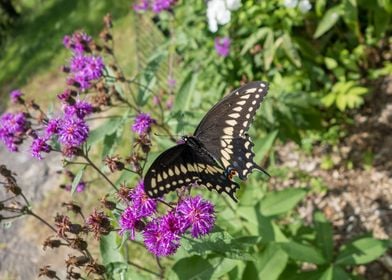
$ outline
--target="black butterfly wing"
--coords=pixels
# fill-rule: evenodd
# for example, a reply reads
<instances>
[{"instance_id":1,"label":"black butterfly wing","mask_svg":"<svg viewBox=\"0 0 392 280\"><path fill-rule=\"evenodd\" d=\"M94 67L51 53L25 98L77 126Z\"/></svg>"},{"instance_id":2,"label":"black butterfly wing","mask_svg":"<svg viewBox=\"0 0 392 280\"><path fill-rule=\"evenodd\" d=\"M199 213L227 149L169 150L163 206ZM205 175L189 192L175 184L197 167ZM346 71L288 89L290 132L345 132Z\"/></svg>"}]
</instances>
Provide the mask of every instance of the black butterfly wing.
<instances>
[{"instance_id":1,"label":"black butterfly wing","mask_svg":"<svg viewBox=\"0 0 392 280\"><path fill-rule=\"evenodd\" d=\"M228 179L224 170L220 167L210 158L196 151L186 144L180 144L163 152L153 163L147 172L144 179L144 188L148 196L156 198L176 189L196 182L198 184L206 187L210 190L215 190L220 193L225 192L236 201L234 194L239 187L238 184Z\"/></svg>"},{"instance_id":2,"label":"black butterfly wing","mask_svg":"<svg viewBox=\"0 0 392 280\"><path fill-rule=\"evenodd\" d=\"M245 179L248 174L254 169L267 173L253 161L254 155L252 148L254 146L246 132L253 121L256 112L268 91L268 84L264 82L252 82L235 90L215 105L204 117L195 131L194 136L200 140L215 159L220 162L225 169L237 171L240 178Z\"/></svg>"}]
</instances>

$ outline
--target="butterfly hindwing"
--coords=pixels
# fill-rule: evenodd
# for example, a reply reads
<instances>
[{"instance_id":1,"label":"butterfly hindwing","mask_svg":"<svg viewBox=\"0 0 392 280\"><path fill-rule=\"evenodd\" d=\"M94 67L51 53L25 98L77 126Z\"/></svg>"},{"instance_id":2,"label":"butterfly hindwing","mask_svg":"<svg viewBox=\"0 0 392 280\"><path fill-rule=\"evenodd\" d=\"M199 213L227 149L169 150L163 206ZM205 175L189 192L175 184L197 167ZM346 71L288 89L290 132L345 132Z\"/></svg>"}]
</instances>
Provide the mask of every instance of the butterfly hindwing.
<instances>
[{"instance_id":1,"label":"butterfly hindwing","mask_svg":"<svg viewBox=\"0 0 392 280\"><path fill-rule=\"evenodd\" d=\"M163 153L155 160L145 176L144 183L144 187L147 194L151 197L160 197L169 192L181 187L189 185L193 183L206 187L210 190L215 190L220 193L225 192L235 200L234 193L239 187L237 183L231 181L224 174L224 170L208 157L199 153L186 144L181 144L167 150Z\"/></svg>"}]
</instances>

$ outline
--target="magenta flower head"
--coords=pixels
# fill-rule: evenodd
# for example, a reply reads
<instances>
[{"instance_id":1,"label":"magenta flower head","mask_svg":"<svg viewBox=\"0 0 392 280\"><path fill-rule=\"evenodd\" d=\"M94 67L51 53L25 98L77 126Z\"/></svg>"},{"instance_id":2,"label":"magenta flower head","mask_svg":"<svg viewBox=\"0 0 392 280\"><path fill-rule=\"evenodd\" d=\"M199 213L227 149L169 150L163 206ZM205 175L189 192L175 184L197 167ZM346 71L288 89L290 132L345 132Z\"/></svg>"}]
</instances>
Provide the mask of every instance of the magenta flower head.
<instances>
[{"instance_id":1,"label":"magenta flower head","mask_svg":"<svg viewBox=\"0 0 392 280\"><path fill-rule=\"evenodd\" d=\"M69 105L65 106L64 111L65 115L69 116L70 117L74 116L80 119L82 119L93 112L94 109L92 105L86 101L82 100L77 100L73 105Z\"/></svg>"},{"instance_id":2,"label":"magenta flower head","mask_svg":"<svg viewBox=\"0 0 392 280\"><path fill-rule=\"evenodd\" d=\"M215 221L214 208L213 204L208 201L204 200L199 196L187 198L180 202L176 210L177 214L183 217L184 221L183 228L191 228L191 235L196 238L209 233L213 229Z\"/></svg>"},{"instance_id":3,"label":"magenta flower head","mask_svg":"<svg viewBox=\"0 0 392 280\"><path fill-rule=\"evenodd\" d=\"M139 12L146 11L149 7L149 1L147 0L140 0L135 4L133 6L134 11Z\"/></svg>"},{"instance_id":4,"label":"magenta flower head","mask_svg":"<svg viewBox=\"0 0 392 280\"><path fill-rule=\"evenodd\" d=\"M59 129L60 119L56 118L52 119L49 119L46 125L45 130L45 134L47 137L51 137L53 134L57 134Z\"/></svg>"},{"instance_id":5,"label":"magenta flower head","mask_svg":"<svg viewBox=\"0 0 392 280\"><path fill-rule=\"evenodd\" d=\"M71 59L70 68L70 73L72 77L68 78L68 83L74 84L77 83L79 87L83 90L87 89L91 86L91 82L98 79L103 76L104 65L102 57L90 55L77 54Z\"/></svg>"},{"instance_id":6,"label":"magenta flower head","mask_svg":"<svg viewBox=\"0 0 392 280\"><path fill-rule=\"evenodd\" d=\"M64 46L69 49L76 53L82 53L89 50L89 45L92 40L90 36L83 32L78 31L71 35L70 37L69 35L64 36L63 41Z\"/></svg>"},{"instance_id":7,"label":"magenta flower head","mask_svg":"<svg viewBox=\"0 0 392 280\"><path fill-rule=\"evenodd\" d=\"M18 90L14 90L10 92L10 96L11 102L15 104L16 103L21 103L22 99L21 99L23 95L21 91L17 89Z\"/></svg>"},{"instance_id":8,"label":"magenta flower head","mask_svg":"<svg viewBox=\"0 0 392 280\"><path fill-rule=\"evenodd\" d=\"M51 151L51 147L48 143L47 145L47 139L39 137L35 138L37 139L34 139L31 145L31 152L32 156L40 160L42 160L42 156L41 153L43 152L48 153Z\"/></svg>"},{"instance_id":9,"label":"magenta flower head","mask_svg":"<svg viewBox=\"0 0 392 280\"><path fill-rule=\"evenodd\" d=\"M231 41L229 37L224 37L222 38L218 37L216 38L215 39L215 49L218 55L225 57L229 55L230 49Z\"/></svg>"},{"instance_id":10,"label":"magenta flower head","mask_svg":"<svg viewBox=\"0 0 392 280\"><path fill-rule=\"evenodd\" d=\"M63 145L77 147L86 141L89 133L89 128L84 120L75 118L66 117L60 121L58 128L59 142L63 144Z\"/></svg>"},{"instance_id":11,"label":"magenta flower head","mask_svg":"<svg viewBox=\"0 0 392 280\"><path fill-rule=\"evenodd\" d=\"M146 217L151 215L156 212L157 204L156 200L149 197L147 195L144 190L144 182L140 181L136 187L130 192L129 197L132 202L133 206L133 207L140 217Z\"/></svg>"},{"instance_id":12,"label":"magenta flower head","mask_svg":"<svg viewBox=\"0 0 392 280\"><path fill-rule=\"evenodd\" d=\"M155 13L159 13L165 10L169 10L173 4L174 5L176 2L176 0L153 0L152 3L152 11Z\"/></svg>"},{"instance_id":13,"label":"magenta flower head","mask_svg":"<svg viewBox=\"0 0 392 280\"><path fill-rule=\"evenodd\" d=\"M24 113L4 113L0 118L0 139L6 146L10 151L14 152L18 151L18 145L22 143L23 139L27 131L31 124L28 122Z\"/></svg>"},{"instance_id":14,"label":"magenta flower head","mask_svg":"<svg viewBox=\"0 0 392 280\"><path fill-rule=\"evenodd\" d=\"M180 245L180 236L178 231L177 233L178 228L174 225L176 224L175 218L172 213L170 213L163 217L157 218L148 223L144 229L143 233L145 246L149 251L157 256L166 256L174 254Z\"/></svg>"},{"instance_id":15,"label":"magenta flower head","mask_svg":"<svg viewBox=\"0 0 392 280\"><path fill-rule=\"evenodd\" d=\"M128 237L133 240L135 239L135 234L136 228L140 220L140 217L136 214L134 209L133 206L130 206L125 209L120 218L119 222L121 229L119 232L120 235L124 234L124 232L129 232L130 236Z\"/></svg>"},{"instance_id":16,"label":"magenta flower head","mask_svg":"<svg viewBox=\"0 0 392 280\"><path fill-rule=\"evenodd\" d=\"M153 118L151 118L149 114L145 113L141 113L137 115L132 126L132 130L140 135L149 132L152 124L156 122Z\"/></svg>"}]
</instances>

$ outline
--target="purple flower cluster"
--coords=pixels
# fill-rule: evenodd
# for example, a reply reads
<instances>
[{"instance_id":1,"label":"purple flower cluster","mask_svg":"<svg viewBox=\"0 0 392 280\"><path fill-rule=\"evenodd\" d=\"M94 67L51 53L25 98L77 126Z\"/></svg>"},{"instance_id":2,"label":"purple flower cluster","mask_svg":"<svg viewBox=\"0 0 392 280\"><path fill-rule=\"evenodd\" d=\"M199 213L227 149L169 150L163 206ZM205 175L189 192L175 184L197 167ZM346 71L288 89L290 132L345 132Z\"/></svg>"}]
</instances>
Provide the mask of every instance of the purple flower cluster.
<instances>
[{"instance_id":1,"label":"purple flower cluster","mask_svg":"<svg viewBox=\"0 0 392 280\"><path fill-rule=\"evenodd\" d=\"M215 49L218 55L223 57L227 57L229 55L230 49L231 41L229 37L224 37L222 38L219 37L215 38Z\"/></svg>"},{"instance_id":2,"label":"purple flower cluster","mask_svg":"<svg viewBox=\"0 0 392 280\"><path fill-rule=\"evenodd\" d=\"M18 151L18 147L22 142L25 135L30 126L30 124L27 119L25 114L20 112L21 113L4 113L0 118L0 139L6 146L10 151L14 152Z\"/></svg>"},{"instance_id":3,"label":"purple flower cluster","mask_svg":"<svg viewBox=\"0 0 392 280\"><path fill-rule=\"evenodd\" d=\"M133 6L133 9L138 12L145 11L151 8L151 10L155 13L159 13L165 10L168 10L178 1L174 0L150 0L152 1L146 0L139 0L138 3Z\"/></svg>"},{"instance_id":4,"label":"purple flower cluster","mask_svg":"<svg viewBox=\"0 0 392 280\"><path fill-rule=\"evenodd\" d=\"M86 123L83 119L74 118L70 118L66 116L61 120L58 129L59 142L64 145L69 146L78 147L87 140L89 132L89 128Z\"/></svg>"},{"instance_id":5,"label":"purple flower cluster","mask_svg":"<svg viewBox=\"0 0 392 280\"><path fill-rule=\"evenodd\" d=\"M130 203L123 213L120 218L120 223L121 229L120 234L123 234L125 232L130 232L130 238L133 239L135 238L135 234L136 226L140 223L142 219L152 215L156 212L157 204L155 200L148 197L144 190L144 185L142 181L129 193Z\"/></svg>"},{"instance_id":6,"label":"purple flower cluster","mask_svg":"<svg viewBox=\"0 0 392 280\"><path fill-rule=\"evenodd\" d=\"M17 89L18 90L14 90L10 92L10 98L12 103L18 103L23 99L21 99L23 95L21 91Z\"/></svg>"},{"instance_id":7,"label":"purple flower cluster","mask_svg":"<svg viewBox=\"0 0 392 280\"><path fill-rule=\"evenodd\" d=\"M41 154L42 152L49 153L51 150L51 146L47 143L48 139L48 138L45 137L45 138L38 137L34 139L31 145L31 152L32 156L40 160L42 160L42 156Z\"/></svg>"},{"instance_id":8,"label":"purple flower cluster","mask_svg":"<svg viewBox=\"0 0 392 280\"><path fill-rule=\"evenodd\" d=\"M73 105L69 105L67 104L64 109L64 112L66 116L71 117L75 117L79 119L82 119L91 114L94 110L93 106L89 103L86 101L80 100L76 100L76 101Z\"/></svg>"},{"instance_id":9,"label":"purple flower cluster","mask_svg":"<svg viewBox=\"0 0 392 280\"><path fill-rule=\"evenodd\" d=\"M82 90L85 90L91 87L93 81L98 79L102 77L105 65L104 66L103 59L99 56L85 53L92 53L89 46L92 42L92 38L85 33L81 32L76 32L71 36L65 36L63 40L64 46L69 49L72 50L73 54L69 67L64 67L70 74L67 80L68 85L76 86Z\"/></svg>"},{"instance_id":10,"label":"purple flower cluster","mask_svg":"<svg viewBox=\"0 0 392 280\"><path fill-rule=\"evenodd\" d=\"M129 197L131 201L130 205L125 209L120 218L119 223L121 228L120 235L127 231L134 240L136 231L142 229L145 245L148 250L157 256L167 256L175 253L179 246L182 235L189 230L192 236L197 238L207 234L212 231L215 221L214 208L212 204L199 196L187 198L179 202L176 208L162 216L156 217L152 217L156 212L157 205L155 200L150 198L145 194L143 183L139 183L139 185L130 193Z\"/></svg>"},{"instance_id":11,"label":"purple flower cluster","mask_svg":"<svg viewBox=\"0 0 392 280\"><path fill-rule=\"evenodd\" d=\"M66 35L63 39L63 43L65 47L71 50L76 53L82 53L86 51L89 51L89 44L91 43L92 39L90 36L83 32L75 32L72 36Z\"/></svg>"},{"instance_id":12,"label":"purple flower cluster","mask_svg":"<svg viewBox=\"0 0 392 280\"><path fill-rule=\"evenodd\" d=\"M144 134L149 132L150 129L152 124L156 122L153 118L152 119L148 113L139 113L135 118L134 123L132 126L132 130L140 135Z\"/></svg>"}]
</instances>

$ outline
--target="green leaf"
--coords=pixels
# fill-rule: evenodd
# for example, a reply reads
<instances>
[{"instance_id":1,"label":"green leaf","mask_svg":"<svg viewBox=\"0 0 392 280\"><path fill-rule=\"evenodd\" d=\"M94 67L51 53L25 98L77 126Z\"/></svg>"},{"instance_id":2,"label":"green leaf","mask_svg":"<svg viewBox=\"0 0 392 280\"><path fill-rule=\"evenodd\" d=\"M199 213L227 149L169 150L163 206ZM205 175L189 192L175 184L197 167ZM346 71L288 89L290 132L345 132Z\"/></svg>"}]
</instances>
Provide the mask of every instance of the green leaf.
<instances>
[{"instance_id":1,"label":"green leaf","mask_svg":"<svg viewBox=\"0 0 392 280\"><path fill-rule=\"evenodd\" d=\"M316 15L319 17L323 14L324 14L326 4L326 0L316 0L315 11L316 11Z\"/></svg>"},{"instance_id":2,"label":"green leaf","mask_svg":"<svg viewBox=\"0 0 392 280\"><path fill-rule=\"evenodd\" d=\"M293 43L289 34L287 33L285 33L282 37L283 40L282 45L283 49L288 57L296 67L301 67L302 63L301 64L301 59Z\"/></svg>"},{"instance_id":3,"label":"green leaf","mask_svg":"<svg viewBox=\"0 0 392 280\"><path fill-rule=\"evenodd\" d=\"M175 263L172 269L176 275L178 280L209 279L214 279L218 278L227 273L231 270L236 266L238 262L230 259L215 258L207 260L199 256L191 256L193 257L183 258Z\"/></svg>"},{"instance_id":4,"label":"green leaf","mask_svg":"<svg viewBox=\"0 0 392 280\"><path fill-rule=\"evenodd\" d=\"M331 223L327 220L322 212L318 211L314 214L314 221L316 234L316 238L317 246L322 250L323 254L327 261L332 261L333 255L333 234L332 227Z\"/></svg>"},{"instance_id":5,"label":"green leaf","mask_svg":"<svg viewBox=\"0 0 392 280\"><path fill-rule=\"evenodd\" d=\"M124 117L122 118L112 118L97 128L91 131L88 138L87 143L89 145L91 145L99 141L104 139L106 135L110 135L116 132L118 128L122 125L124 121Z\"/></svg>"},{"instance_id":6,"label":"green leaf","mask_svg":"<svg viewBox=\"0 0 392 280\"><path fill-rule=\"evenodd\" d=\"M110 263L118 262L122 263L126 262L122 254L120 253L117 242L118 235L116 232L112 232L109 234L101 237L100 242L100 252L102 259L103 263L105 266L109 264Z\"/></svg>"},{"instance_id":7,"label":"green leaf","mask_svg":"<svg viewBox=\"0 0 392 280\"><path fill-rule=\"evenodd\" d=\"M185 111L189 110L192 97L192 96L195 92L195 89L198 78L198 73L193 71L189 71L181 85L180 89L176 95L173 111Z\"/></svg>"},{"instance_id":8,"label":"green leaf","mask_svg":"<svg viewBox=\"0 0 392 280\"><path fill-rule=\"evenodd\" d=\"M182 244L183 248L191 254L204 255L213 253L218 254L227 258L233 259L246 260L253 260L254 258L250 255L248 251L249 245L245 243L240 242L236 240L228 233L223 231L214 232L204 237L196 239L191 238L183 239Z\"/></svg>"},{"instance_id":9,"label":"green leaf","mask_svg":"<svg viewBox=\"0 0 392 280\"><path fill-rule=\"evenodd\" d=\"M375 238L365 237L366 238L359 239L349 243L342 246L338 255L335 262L336 264L347 265L355 265L368 263L376 259L384 254L388 247L387 241L374 239Z\"/></svg>"},{"instance_id":10,"label":"green leaf","mask_svg":"<svg viewBox=\"0 0 392 280\"><path fill-rule=\"evenodd\" d=\"M254 279L258 279L258 271L254 262L247 262L245 269L243 273L242 278L243 280Z\"/></svg>"},{"instance_id":11,"label":"green leaf","mask_svg":"<svg viewBox=\"0 0 392 280\"><path fill-rule=\"evenodd\" d=\"M163 59L166 55L166 53L155 53L149 60L146 66L143 71L140 79L140 83L138 86L138 93L136 102L138 106L144 106L147 102L149 98L152 94L152 89L156 82L156 74L160 66Z\"/></svg>"},{"instance_id":12,"label":"green leaf","mask_svg":"<svg viewBox=\"0 0 392 280\"><path fill-rule=\"evenodd\" d=\"M273 241L280 242L286 242L287 239L280 229L273 221L270 217L263 216L260 212L260 204L258 203L257 205L252 207L242 206L237 209L238 214L247 221L246 224L247 227L250 232L255 235L257 234L262 237L262 242L269 242Z\"/></svg>"},{"instance_id":13,"label":"green leaf","mask_svg":"<svg viewBox=\"0 0 392 280\"><path fill-rule=\"evenodd\" d=\"M273 243L269 243L266 248L266 249L261 252L258 256L258 261L257 259L256 266L258 271L258 275L259 275L258 279L265 279L272 280L277 279L284 269L287 264L288 259L288 255L281 249L279 245Z\"/></svg>"},{"instance_id":14,"label":"green leaf","mask_svg":"<svg viewBox=\"0 0 392 280\"><path fill-rule=\"evenodd\" d=\"M325 264L326 261L320 252L315 248L313 246L301 244L293 241L282 243L281 242L281 246L290 257L295 260L299 261L312 263L317 264Z\"/></svg>"},{"instance_id":15,"label":"green leaf","mask_svg":"<svg viewBox=\"0 0 392 280\"><path fill-rule=\"evenodd\" d=\"M268 193L262 200L260 209L261 213L265 216L272 216L282 214L287 212L294 208L297 204L305 196L307 192L303 189L294 189L285 189L281 191Z\"/></svg>"},{"instance_id":16,"label":"green leaf","mask_svg":"<svg viewBox=\"0 0 392 280\"><path fill-rule=\"evenodd\" d=\"M255 140L255 144L254 151L256 151L256 156L255 154L254 161L257 163L261 162L263 158L265 158L273 146L274 143L277 138L279 131L280 130L274 130L266 135L264 138Z\"/></svg>"},{"instance_id":17,"label":"green leaf","mask_svg":"<svg viewBox=\"0 0 392 280\"><path fill-rule=\"evenodd\" d=\"M261 28L255 32L245 40L244 45L240 53L242 55L243 55L247 52L257 43L264 39L264 38L267 34L267 33L271 31L270 28L266 27L263 27Z\"/></svg>"},{"instance_id":18,"label":"green leaf","mask_svg":"<svg viewBox=\"0 0 392 280\"><path fill-rule=\"evenodd\" d=\"M86 166L85 166L79 170L76 174L73 180L71 187L71 193L72 195L75 191L82 178L83 175L86 168Z\"/></svg>"},{"instance_id":19,"label":"green leaf","mask_svg":"<svg viewBox=\"0 0 392 280\"><path fill-rule=\"evenodd\" d=\"M361 39L361 35L359 27L357 1L355 0L344 0L343 2L344 14L343 19L347 25L355 34L358 40Z\"/></svg>"},{"instance_id":20,"label":"green leaf","mask_svg":"<svg viewBox=\"0 0 392 280\"><path fill-rule=\"evenodd\" d=\"M326 280L345 280L352 279L343 269L337 266L330 266L324 271L322 275L315 279Z\"/></svg>"},{"instance_id":21,"label":"green leaf","mask_svg":"<svg viewBox=\"0 0 392 280\"><path fill-rule=\"evenodd\" d=\"M313 36L313 38L317 39L333 27L339 19L341 15L343 9L341 5L337 5L337 6L331 8L326 12L324 16L319 23Z\"/></svg>"}]
</instances>

